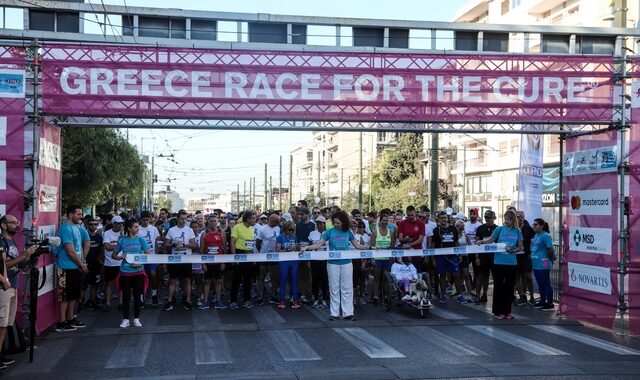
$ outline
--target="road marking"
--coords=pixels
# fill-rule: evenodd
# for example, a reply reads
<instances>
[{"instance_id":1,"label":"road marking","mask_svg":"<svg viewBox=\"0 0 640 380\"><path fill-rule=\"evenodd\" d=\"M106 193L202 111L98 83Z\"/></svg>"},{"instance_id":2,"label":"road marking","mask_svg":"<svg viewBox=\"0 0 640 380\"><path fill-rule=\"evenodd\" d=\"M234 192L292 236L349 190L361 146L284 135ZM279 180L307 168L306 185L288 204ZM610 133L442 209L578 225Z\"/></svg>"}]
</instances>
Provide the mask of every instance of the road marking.
<instances>
[{"instance_id":1,"label":"road marking","mask_svg":"<svg viewBox=\"0 0 640 380\"><path fill-rule=\"evenodd\" d=\"M193 335L194 340L195 360L197 365L222 364L233 362L227 340L224 332L194 332Z\"/></svg>"},{"instance_id":2,"label":"road marking","mask_svg":"<svg viewBox=\"0 0 640 380\"><path fill-rule=\"evenodd\" d=\"M305 306L305 308L311 312L314 316L322 321L328 321L330 315L328 309L320 308L316 308L309 306Z\"/></svg>"},{"instance_id":3,"label":"road marking","mask_svg":"<svg viewBox=\"0 0 640 380\"><path fill-rule=\"evenodd\" d=\"M334 328L333 330L340 335L365 354L371 358L404 358L404 355L374 336L363 329L354 327L350 328Z\"/></svg>"},{"instance_id":4,"label":"road marking","mask_svg":"<svg viewBox=\"0 0 640 380\"><path fill-rule=\"evenodd\" d=\"M215 325L222 324L217 310L213 309L214 310L208 309L210 310L194 310L192 316L193 322L195 326L199 326L211 324L217 324Z\"/></svg>"},{"instance_id":5,"label":"road marking","mask_svg":"<svg viewBox=\"0 0 640 380\"><path fill-rule=\"evenodd\" d=\"M547 325L531 325L531 327L553 334L595 347L604 350L620 355L640 355L640 351L636 350L611 342L579 333L566 329L555 326Z\"/></svg>"},{"instance_id":6,"label":"road marking","mask_svg":"<svg viewBox=\"0 0 640 380\"><path fill-rule=\"evenodd\" d=\"M321 358L305 340L294 330L270 330L265 333L267 333L279 353L285 361L306 361L321 360Z\"/></svg>"},{"instance_id":7,"label":"road marking","mask_svg":"<svg viewBox=\"0 0 640 380\"><path fill-rule=\"evenodd\" d=\"M255 318L258 323L264 323L275 324L286 323L285 319L271 306L262 306L260 307L255 307L251 309L251 311Z\"/></svg>"},{"instance_id":8,"label":"road marking","mask_svg":"<svg viewBox=\"0 0 640 380\"><path fill-rule=\"evenodd\" d=\"M517 312L513 312L514 307L512 305L512 315L513 315L515 319L524 320L529 320L530 318L523 315ZM492 306L488 303L481 307L486 313L493 315L492 310ZM470 307L474 306L476 306L472 303L468 303L465 305ZM477 308L473 307L473 310Z\"/></svg>"},{"instance_id":9,"label":"road marking","mask_svg":"<svg viewBox=\"0 0 640 380\"><path fill-rule=\"evenodd\" d=\"M527 338L499 329L490 326L482 325L470 325L465 327L495 339L529 352L535 355L570 355L570 354Z\"/></svg>"},{"instance_id":10,"label":"road marking","mask_svg":"<svg viewBox=\"0 0 640 380\"><path fill-rule=\"evenodd\" d=\"M466 320L470 319L469 317L450 311L437 307L434 306L427 312L434 315L440 318L448 320Z\"/></svg>"},{"instance_id":11,"label":"road marking","mask_svg":"<svg viewBox=\"0 0 640 380\"><path fill-rule=\"evenodd\" d=\"M404 327L403 329L412 335L417 336L425 341L435 343L432 345L453 355L460 356L486 356L490 354L470 346L467 343L452 337L429 327L423 326L418 327Z\"/></svg>"},{"instance_id":12,"label":"road marking","mask_svg":"<svg viewBox=\"0 0 640 380\"><path fill-rule=\"evenodd\" d=\"M140 335L126 335L121 337L116 347L110 357L105 367L109 369L116 368L125 368L144 367L150 350L153 335L149 334L142 334Z\"/></svg>"}]
</instances>

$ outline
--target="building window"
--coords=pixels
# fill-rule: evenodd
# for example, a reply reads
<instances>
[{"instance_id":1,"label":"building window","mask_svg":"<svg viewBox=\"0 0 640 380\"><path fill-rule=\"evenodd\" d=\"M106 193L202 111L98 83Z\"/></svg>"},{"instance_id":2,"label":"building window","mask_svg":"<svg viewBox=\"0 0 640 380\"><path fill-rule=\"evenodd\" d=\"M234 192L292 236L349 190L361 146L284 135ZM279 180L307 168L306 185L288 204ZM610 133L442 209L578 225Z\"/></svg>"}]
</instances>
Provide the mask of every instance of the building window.
<instances>
[{"instance_id":1,"label":"building window","mask_svg":"<svg viewBox=\"0 0 640 380\"><path fill-rule=\"evenodd\" d=\"M506 157L508 152L507 153L508 147L508 143L506 142L500 142L499 147L499 156L502 157Z\"/></svg>"},{"instance_id":2,"label":"building window","mask_svg":"<svg viewBox=\"0 0 640 380\"><path fill-rule=\"evenodd\" d=\"M517 7L521 4L522 0L511 0L511 7L509 8L513 9Z\"/></svg>"},{"instance_id":3,"label":"building window","mask_svg":"<svg viewBox=\"0 0 640 380\"><path fill-rule=\"evenodd\" d=\"M509 0L503 0L503 1L501 5L501 15L504 15L509 12Z\"/></svg>"}]
</instances>

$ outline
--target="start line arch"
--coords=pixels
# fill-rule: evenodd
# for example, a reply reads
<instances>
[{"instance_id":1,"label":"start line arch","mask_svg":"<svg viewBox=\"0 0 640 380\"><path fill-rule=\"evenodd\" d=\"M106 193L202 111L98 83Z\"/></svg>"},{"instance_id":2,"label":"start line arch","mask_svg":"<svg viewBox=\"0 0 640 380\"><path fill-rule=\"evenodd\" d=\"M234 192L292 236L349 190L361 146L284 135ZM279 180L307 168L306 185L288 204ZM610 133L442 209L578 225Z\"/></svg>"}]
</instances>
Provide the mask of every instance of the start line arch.
<instances>
[{"instance_id":1,"label":"start line arch","mask_svg":"<svg viewBox=\"0 0 640 380\"><path fill-rule=\"evenodd\" d=\"M611 327L618 310L622 319L629 308L625 284L629 270L628 218L629 164L630 89L625 80L640 71L627 56L482 53L406 53L355 51L321 51L192 49L122 45L34 44L29 47L0 47L0 66L8 76L23 72L22 87L1 99L7 116L7 130L16 133L14 164L7 167L7 176L19 195L5 210L32 220L32 235L41 236L54 233L59 217L61 140L58 127L167 128L188 129L391 131L399 132L556 134L567 140L566 156L561 156L561 165L571 192L563 191L561 207L568 223L563 228L562 275L565 280L561 313ZM582 214L573 207L573 197L586 198L601 190L608 190L608 213L586 207ZM37 330L43 330L54 320L41 313ZM638 331L637 309L631 304L630 326ZM55 310L54 300L44 297L39 309ZM23 191L31 197L32 205L22 199ZM51 258L43 258L41 264L52 266ZM609 243L587 242L594 237ZM33 178L24 173L25 162Z\"/></svg>"}]
</instances>

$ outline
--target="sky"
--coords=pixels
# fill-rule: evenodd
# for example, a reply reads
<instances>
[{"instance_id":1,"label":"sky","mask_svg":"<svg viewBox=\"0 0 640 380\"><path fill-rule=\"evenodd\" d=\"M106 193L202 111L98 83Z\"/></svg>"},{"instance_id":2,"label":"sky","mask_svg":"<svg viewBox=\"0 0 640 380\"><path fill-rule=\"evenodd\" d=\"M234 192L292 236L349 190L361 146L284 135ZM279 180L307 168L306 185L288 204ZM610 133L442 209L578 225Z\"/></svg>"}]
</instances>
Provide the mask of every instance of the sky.
<instances>
[{"instance_id":1,"label":"sky","mask_svg":"<svg viewBox=\"0 0 640 380\"><path fill-rule=\"evenodd\" d=\"M164 190L168 186L177 191L183 200L206 198L207 194L224 193L239 186L242 192L244 181L248 190L250 177L256 177L256 195L264 192L264 163L268 165L268 175L273 177L273 185L277 186L279 175L279 157L283 156L283 186L288 186L288 153L297 145L311 143L311 132L172 130L128 129L129 138L144 154L150 156L155 153L155 171L159 181L155 190ZM449 21L468 0L399 0L395 1L381 0L257 0L209 1L183 0L178 2L165 0L126 0L126 5L164 8L176 8L177 4L182 9L253 13L267 13L289 15L385 19L436 21ZM125 0L104 0L105 4L125 5ZM96 7L101 5L100 0L90 0ZM323 38L315 38L318 44L324 43ZM316 33L323 33L318 28ZM174 157L167 158L158 155Z\"/></svg>"}]
</instances>

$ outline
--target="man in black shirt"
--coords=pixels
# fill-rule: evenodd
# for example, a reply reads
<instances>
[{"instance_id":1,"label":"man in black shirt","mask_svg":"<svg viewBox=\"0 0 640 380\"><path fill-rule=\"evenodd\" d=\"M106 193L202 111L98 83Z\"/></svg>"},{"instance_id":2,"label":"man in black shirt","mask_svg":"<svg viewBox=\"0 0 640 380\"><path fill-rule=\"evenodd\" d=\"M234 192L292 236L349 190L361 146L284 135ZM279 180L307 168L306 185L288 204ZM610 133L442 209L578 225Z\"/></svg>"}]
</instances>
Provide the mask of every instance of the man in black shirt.
<instances>
[{"instance_id":1,"label":"man in black shirt","mask_svg":"<svg viewBox=\"0 0 640 380\"><path fill-rule=\"evenodd\" d=\"M315 224L309 220L309 210L305 207L299 207L297 211L299 221L296 225L296 237L301 247L304 247L310 245L309 236L316 228ZM299 261L298 282L299 286L300 302L308 304L310 303L311 295L311 265L310 261Z\"/></svg>"},{"instance_id":2,"label":"man in black shirt","mask_svg":"<svg viewBox=\"0 0 640 380\"><path fill-rule=\"evenodd\" d=\"M534 291L532 273L531 246L531 242L535 235L535 233L533 229L525 218L525 213L522 211L517 211L516 215L519 227L521 229L523 237L523 247L524 253L516 254L517 263L516 286L519 298L515 303L519 306L528 304L526 294L528 290L530 294L530 303L531 305L535 304L534 297Z\"/></svg>"},{"instance_id":3,"label":"man in black shirt","mask_svg":"<svg viewBox=\"0 0 640 380\"><path fill-rule=\"evenodd\" d=\"M475 303L478 304L487 302L487 294L489 282L489 277L493 261L493 253L482 253L476 255L474 271L476 269L476 298ZM476 233L476 241L485 239L491 236L496 227L495 222L496 215L493 211L487 210L484 214L485 223L477 228Z\"/></svg>"},{"instance_id":4,"label":"man in black shirt","mask_svg":"<svg viewBox=\"0 0 640 380\"><path fill-rule=\"evenodd\" d=\"M86 258L86 260L89 271L85 277L85 285L89 287L89 299L84 306L88 309L96 309L97 305L97 301L96 299L98 287L102 280L101 275L104 257L103 238L98 232L98 221L93 218L87 218L86 223L90 239L90 248Z\"/></svg>"},{"instance_id":5,"label":"man in black shirt","mask_svg":"<svg viewBox=\"0 0 640 380\"><path fill-rule=\"evenodd\" d=\"M463 304L467 302L462 293L462 280L460 274L460 265L457 255L438 255L436 258L436 269L440 280L441 294L439 302L443 304L447 302L446 290L447 286L447 272L453 277L456 288L459 294L457 301ZM458 233L455 227L450 225L448 221L448 215L444 212L440 212L437 217L438 221L438 226L434 229L431 242L432 248L449 248L459 246L458 238L459 239Z\"/></svg>"}]
</instances>

